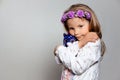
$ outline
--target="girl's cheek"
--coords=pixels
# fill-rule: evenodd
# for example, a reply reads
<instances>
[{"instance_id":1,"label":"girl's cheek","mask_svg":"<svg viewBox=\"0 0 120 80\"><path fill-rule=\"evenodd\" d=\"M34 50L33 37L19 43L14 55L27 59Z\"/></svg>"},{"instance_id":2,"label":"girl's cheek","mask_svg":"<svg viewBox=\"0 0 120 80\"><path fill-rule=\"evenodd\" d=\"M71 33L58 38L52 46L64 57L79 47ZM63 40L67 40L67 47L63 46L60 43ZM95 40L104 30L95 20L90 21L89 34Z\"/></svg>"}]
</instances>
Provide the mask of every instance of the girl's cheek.
<instances>
[{"instance_id":1,"label":"girl's cheek","mask_svg":"<svg viewBox=\"0 0 120 80\"><path fill-rule=\"evenodd\" d=\"M74 35L74 31L73 30L69 30L69 33L72 35Z\"/></svg>"}]
</instances>

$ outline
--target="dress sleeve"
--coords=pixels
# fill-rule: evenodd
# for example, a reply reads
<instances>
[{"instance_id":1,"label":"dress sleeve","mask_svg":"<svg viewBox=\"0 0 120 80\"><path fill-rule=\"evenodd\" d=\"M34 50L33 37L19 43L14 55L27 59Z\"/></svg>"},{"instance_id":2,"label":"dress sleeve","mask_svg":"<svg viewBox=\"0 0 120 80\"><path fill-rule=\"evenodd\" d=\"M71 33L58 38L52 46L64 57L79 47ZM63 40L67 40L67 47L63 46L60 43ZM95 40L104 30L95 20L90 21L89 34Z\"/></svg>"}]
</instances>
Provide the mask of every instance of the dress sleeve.
<instances>
[{"instance_id":1,"label":"dress sleeve","mask_svg":"<svg viewBox=\"0 0 120 80\"><path fill-rule=\"evenodd\" d=\"M82 73L83 72L88 68L94 63L100 59L101 55L101 47L100 40L98 40L94 43L92 42L88 42L84 47L80 48L78 46L78 42L70 43L69 42L68 47L61 46L60 45L56 51L56 56L65 67L71 70L74 74L78 74L78 75Z\"/></svg>"}]
</instances>

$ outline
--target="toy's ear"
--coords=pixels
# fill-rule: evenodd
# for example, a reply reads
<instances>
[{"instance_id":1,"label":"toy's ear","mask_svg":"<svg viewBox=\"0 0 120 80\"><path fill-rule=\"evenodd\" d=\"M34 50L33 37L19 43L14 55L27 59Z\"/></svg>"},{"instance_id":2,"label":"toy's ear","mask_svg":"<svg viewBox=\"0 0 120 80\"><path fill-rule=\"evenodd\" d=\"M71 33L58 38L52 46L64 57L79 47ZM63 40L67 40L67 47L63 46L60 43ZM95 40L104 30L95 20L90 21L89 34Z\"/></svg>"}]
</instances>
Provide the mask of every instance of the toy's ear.
<instances>
[{"instance_id":1,"label":"toy's ear","mask_svg":"<svg viewBox=\"0 0 120 80\"><path fill-rule=\"evenodd\" d=\"M67 34L65 33L63 33L64 38Z\"/></svg>"}]
</instances>

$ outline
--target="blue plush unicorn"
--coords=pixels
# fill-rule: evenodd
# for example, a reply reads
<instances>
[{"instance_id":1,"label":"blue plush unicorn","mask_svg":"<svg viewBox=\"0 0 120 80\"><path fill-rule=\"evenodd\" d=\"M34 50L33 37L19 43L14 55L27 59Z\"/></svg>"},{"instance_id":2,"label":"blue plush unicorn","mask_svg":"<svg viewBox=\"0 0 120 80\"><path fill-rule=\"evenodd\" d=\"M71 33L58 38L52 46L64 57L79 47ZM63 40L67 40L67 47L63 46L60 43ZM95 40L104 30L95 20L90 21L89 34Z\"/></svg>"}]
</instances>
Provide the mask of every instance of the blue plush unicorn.
<instances>
[{"instance_id":1,"label":"blue plush unicorn","mask_svg":"<svg viewBox=\"0 0 120 80\"><path fill-rule=\"evenodd\" d=\"M77 41L77 38L76 37L71 35L72 34L68 34L64 33L63 35L64 37L63 42L64 46L68 47L66 46L68 46L67 43L69 42L74 43L72 42Z\"/></svg>"}]
</instances>

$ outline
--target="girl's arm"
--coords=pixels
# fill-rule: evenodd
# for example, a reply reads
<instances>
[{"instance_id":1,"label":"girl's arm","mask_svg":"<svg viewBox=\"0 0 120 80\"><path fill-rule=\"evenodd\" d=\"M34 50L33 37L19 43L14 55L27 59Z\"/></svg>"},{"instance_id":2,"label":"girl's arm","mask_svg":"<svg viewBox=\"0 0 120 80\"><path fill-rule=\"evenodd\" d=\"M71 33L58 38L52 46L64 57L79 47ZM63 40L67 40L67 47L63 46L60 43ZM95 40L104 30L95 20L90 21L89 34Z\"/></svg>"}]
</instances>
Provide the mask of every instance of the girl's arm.
<instances>
[{"instance_id":1,"label":"girl's arm","mask_svg":"<svg viewBox=\"0 0 120 80\"><path fill-rule=\"evenodd\" d=\"M79 41L78 40L79 46L81 48L89 42L94 42L99 38L97 34L94 32L90 32L88 33L87 33L83 39Z\"/></svg>"},{"instance_id":2,"label":"girl's arm","mask_svg":"<svg viewBox=\"0 0 120 80\"><path fill-rule=\"evenodd\" d=\"M79 47L80 48L81 48L89 42L94 42L99 38L97 34L94 32L90 32L80 41L78 41ZM54 55L56 55L55 51L56 51L59 46L56 46L54 50Z\"/></svg>"},{"instance_id":3,"label":"girl's arm","mask_svg":"<svg viewBox=\"0 0 120 80\"><path fill-rule=\"evenodd\" d=\"M79 47L80 48L81 48L89 42L95 42L98 38L97 34L94 32L90 32L80 41L78 41ZM56 61L58 64L61 64L61 62L59 58L57 57L55 52L59 46L56 46L54 50L54 53Z\"/></svg>"},{"instance_id":4,"label":"girl's arm","mask_svg":"<svg viewBox=\"0 0 120 80\"><path fill-rule=\"evenodd\" d=\"M79 48L78 43L79 42L75 42L72 44L73 43L69 43L68 47L60 46L59 46L55 52L57 57L58 57L63 65L69 69L75 74L80 74L85 71L85 70L91 66L91 64L92 64L98 60L99 60L99 59L101 55L101 48L100 39L95 42L96 43L91 42L87 43L83 48Z\"/></svg>"}]
</instances>

